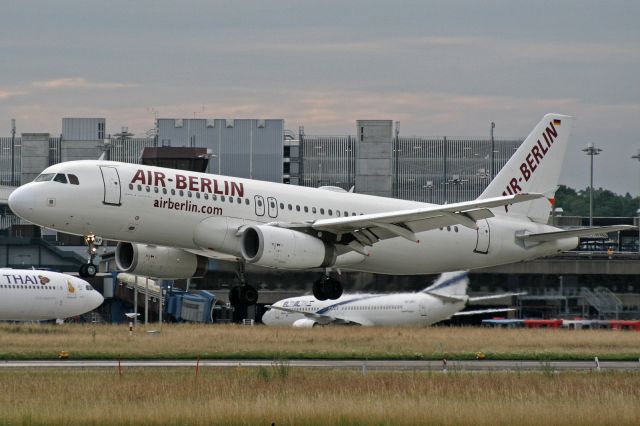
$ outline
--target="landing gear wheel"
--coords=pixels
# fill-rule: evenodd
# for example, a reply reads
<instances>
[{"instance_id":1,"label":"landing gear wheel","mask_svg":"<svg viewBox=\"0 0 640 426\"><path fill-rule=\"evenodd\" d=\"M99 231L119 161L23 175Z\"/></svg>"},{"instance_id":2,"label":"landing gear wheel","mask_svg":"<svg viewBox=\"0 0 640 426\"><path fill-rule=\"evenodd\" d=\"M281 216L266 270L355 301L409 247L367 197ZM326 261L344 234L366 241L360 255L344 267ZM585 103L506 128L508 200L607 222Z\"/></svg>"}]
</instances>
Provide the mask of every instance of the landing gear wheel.
<instances>
[{"instance_id":1,"label":"landing gear wheel","mask_svg":"<svg viewBox=\"0 0 640 426\"><path fill-rule=\"evenodd\" d=\"M337 299L341 297L343 293L343 288L341 283L336 279L326 276L325 276L314 282L313 287L313 291L314 297L318 300L323 301L329 299L333 300Z\"/></svg>"},{"instance_id":2,"label":"landing gear wheel","mask_svg":"<svg viewBox=\"0 0 640 426\"><path fill-rule=\"evenodd\" d=\"M324 277L315 281L312 289L314 297L318 300L321 301L327 300L328 296L325 294L324 287L324 283L325 279Z\"/></svg>"},{"instance_id":3,"label":"landing gear wheel","mask_svg":"<svg viewBox=\"0 0 640 426\"><path fill-rule=\"evenodd\" d=\"M78 271L79 276L83 278L87 277L87 264L82 264L79 269L79 273Z\"/></svg>"},{"instance_id":4,"label":"landing gear wheel","mask_svg":"<svg viewBox=\"0 0 640 426\"><path fill-rule=\"evenodd\" d=\"M343 293L343 288L341 283L337 279L329 278L324 281L324 292L328 299L334 300L340 298Z\"/></svg>"},{"instance_id":5,"label":"landing gear wheel","mask_svg":"<svg viewBox=\"0 0 640 426\"><path fill-rule=\"evenodd\" d=\"M258 292L253 286L249 285L245 285L240 288L240 299L242 303L248 305L253 305L257 303L258 297Z\"/></svg>"},{"instance_id":6,"label":"landing gear wheel","mask_svg":"<svg viewBox=\"0 0 640 426\"><path fill-rule=\"evenodd\" d=\"M84 264L85 268L86 277L95 277L96 273L97 273L97 269L96 265L92 263L89 263L85 265Z\"/></svg>"}]
</instances>

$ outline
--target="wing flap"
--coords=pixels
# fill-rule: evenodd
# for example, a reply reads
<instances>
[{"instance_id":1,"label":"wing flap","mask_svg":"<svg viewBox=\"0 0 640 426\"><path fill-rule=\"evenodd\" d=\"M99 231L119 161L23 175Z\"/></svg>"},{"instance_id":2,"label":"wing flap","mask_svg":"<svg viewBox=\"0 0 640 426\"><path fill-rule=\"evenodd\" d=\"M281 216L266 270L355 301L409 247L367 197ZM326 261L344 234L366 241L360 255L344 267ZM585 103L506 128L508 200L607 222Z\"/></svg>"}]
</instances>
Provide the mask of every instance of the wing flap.
<instances>
[{"instance_id":1,"label":"wing flap","mask_svg":"<svg viewBox=\"0 0 640 426\"><path fill-rule=\"evenodd\" d=\"M452 315L455 316L478 315L484 314L495 313L499 313L515 311L517 309L513 308L498 308L494 309L473 310L469 311L461 311L454 314Z\"/></svg>"}]
</instances>

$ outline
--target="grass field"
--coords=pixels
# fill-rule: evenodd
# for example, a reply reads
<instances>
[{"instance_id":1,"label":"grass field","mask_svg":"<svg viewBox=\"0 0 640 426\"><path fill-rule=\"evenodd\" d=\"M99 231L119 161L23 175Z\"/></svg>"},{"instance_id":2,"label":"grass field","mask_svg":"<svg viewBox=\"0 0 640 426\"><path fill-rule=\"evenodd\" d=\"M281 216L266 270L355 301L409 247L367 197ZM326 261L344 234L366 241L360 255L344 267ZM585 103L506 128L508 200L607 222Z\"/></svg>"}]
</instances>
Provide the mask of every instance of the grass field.
<instances>
[{"instance_id":1,"label":"grass field","mask_svg":"<svg viewBox=\"0 0 640 426\"><path fill-rule=\"evenodd\" d=\"M542 371L533 373L501 373L371 372L366 375L351 371L292 369L284 363L271 368L201 369L197 377L193 369L125 369L120 376L116 369L90 370L0 370L0 424L23 425L57 424L72 425L203 425L214 424L311 425L334 424L345 425L368 424L385 425L422 424L459 425L551 425L562 424L599 425L640 425L640 375L636 373L555 373Z\"/></svg>"},{"instance_id":2,"label":"grass field","mask_svg":"<svg viewBox=\"0 0 640 426\"><path fill-rule=\"evenodd\" d=\"M592 359L595 355L602 359L637 360L640 356L640 333L635 331L583 330L515 329L425 327L384 328L348 327L320 327L311 329L269 328L264 326L163 324L159 334L149 334L144 327L137 328L131 337L127 325L22 325L2 324L0 328L0 359L55 359L59 351L68 351L71 359L160 358L196 359L201 358L282 359L307 358L359 359L473 359L476 352L483 352L492 359Z\"/></svg>"}]
</instances>

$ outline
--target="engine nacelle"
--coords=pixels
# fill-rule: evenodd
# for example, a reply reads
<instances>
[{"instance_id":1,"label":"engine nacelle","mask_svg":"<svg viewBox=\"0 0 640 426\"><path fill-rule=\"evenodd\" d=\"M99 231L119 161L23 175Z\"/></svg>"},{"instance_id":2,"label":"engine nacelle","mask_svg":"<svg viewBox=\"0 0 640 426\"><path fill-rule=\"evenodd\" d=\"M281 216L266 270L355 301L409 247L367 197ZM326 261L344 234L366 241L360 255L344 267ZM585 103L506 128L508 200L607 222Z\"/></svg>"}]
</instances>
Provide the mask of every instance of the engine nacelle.
<instances>
[{"instance_id":1,"label":"engine nacelle","mask_svg":"<svg viewBox=\"0 0 640 426\"><path fill-rule=\"evenodd\" d=\"M292 326L295 328L311 328L320 324L314 320L312 319L304 318L295 321Z\"/></svg>"},{"instance_id":2,"label":"engine nacelle","mask_svg":"<svg viewBox=\"0 0 640 426\"><path fill-rule=\"evenodd\" d=\"M119 269L124 272L156 278L175 279L184 279L194 277L202 277L207 271L208 263L208 259L183 250L167 247L121 242L117 244L115 257L116 263Z\"/></svg>"},{"instance_id":3,"label":"engine nacelle","mask_svg":"<svg viewBox=\"0 0 640 426\"><path fill-rule=\"evenodd\" d=\"M336 260L336 251L333 246L317 238L301 232L289 229L263 225L248 226L242 234L241 243L241 254L246 261L260 266L284 269L301 269L325 267L332 266Z\"/></svg>"}]
</instances>

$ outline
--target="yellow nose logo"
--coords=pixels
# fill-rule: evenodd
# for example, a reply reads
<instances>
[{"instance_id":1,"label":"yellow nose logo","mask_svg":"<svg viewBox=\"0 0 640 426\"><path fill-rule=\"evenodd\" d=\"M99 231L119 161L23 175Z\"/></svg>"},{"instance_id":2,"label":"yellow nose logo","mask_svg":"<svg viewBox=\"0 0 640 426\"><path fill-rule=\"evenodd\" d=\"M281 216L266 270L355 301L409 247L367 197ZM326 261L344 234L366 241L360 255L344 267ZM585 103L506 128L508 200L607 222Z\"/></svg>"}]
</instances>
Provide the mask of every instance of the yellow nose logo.
<instances>
[{"instance_id":1,"label":"yellow nose logo","mask_svg":"<svg viewBox=\"0 0 640 426\"><path fill-rule=\"evenodd\" d=\"M75 289L72 284L71 281L67 280L68 292L71 293L75 293Z\"/></svg>"}]
</instances>

